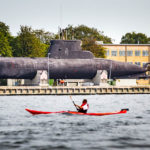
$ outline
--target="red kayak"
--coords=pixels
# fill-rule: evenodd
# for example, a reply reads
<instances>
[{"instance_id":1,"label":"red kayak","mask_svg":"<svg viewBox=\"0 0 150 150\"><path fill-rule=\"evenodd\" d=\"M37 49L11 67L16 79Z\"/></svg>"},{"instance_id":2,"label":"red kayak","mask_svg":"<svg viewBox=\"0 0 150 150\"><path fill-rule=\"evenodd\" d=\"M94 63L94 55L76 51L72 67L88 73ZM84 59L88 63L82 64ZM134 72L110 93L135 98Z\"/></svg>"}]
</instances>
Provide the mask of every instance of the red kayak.
<instances>
[{"instance_id":1,"label":"red kayak","mask_svg":"<svg viewBox=\"0 0 150 150\"><path fill-rule=\"evenodd\" d=\"M121 111L112 112L104 113L84 113L72 111L62 111L52 112L38 111L36 110L24 109L33 115L45 114L60 113L65 114L69 114L84 115L98 116L111 115L117 114L121 114L128 113L126 112L130 109L121 109Z\"/></svg>"}]
</instances>

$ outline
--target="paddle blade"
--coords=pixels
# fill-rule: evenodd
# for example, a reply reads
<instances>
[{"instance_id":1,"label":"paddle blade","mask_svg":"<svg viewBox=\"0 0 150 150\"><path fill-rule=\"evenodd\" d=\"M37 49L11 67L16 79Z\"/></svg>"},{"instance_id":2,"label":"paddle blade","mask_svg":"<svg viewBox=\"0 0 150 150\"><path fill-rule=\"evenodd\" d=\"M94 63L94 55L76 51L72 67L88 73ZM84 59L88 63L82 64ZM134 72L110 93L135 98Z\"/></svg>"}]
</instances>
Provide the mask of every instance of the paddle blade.
<instances>
[{"instance_id":1,"label":"paddle blade","mask_svg":"<svg viewBox=\"0 0 150 150\"><path fill-rule=\"evenodd\" d=\"M120 112L123 113L125 113L130 110L127 108L123 109L122 108Z\"/></svg>"},{"instance_id":2,"label":"paddle blade","mask_svg":"<svg viewBox=\"0 0 150 150\"><path fill-rule=\"evenodd\" d=\"M121 111L126 111L124 110L129 111L129 108L124 108L126 109L121 109Z\"/></svg>"}]
</instances>

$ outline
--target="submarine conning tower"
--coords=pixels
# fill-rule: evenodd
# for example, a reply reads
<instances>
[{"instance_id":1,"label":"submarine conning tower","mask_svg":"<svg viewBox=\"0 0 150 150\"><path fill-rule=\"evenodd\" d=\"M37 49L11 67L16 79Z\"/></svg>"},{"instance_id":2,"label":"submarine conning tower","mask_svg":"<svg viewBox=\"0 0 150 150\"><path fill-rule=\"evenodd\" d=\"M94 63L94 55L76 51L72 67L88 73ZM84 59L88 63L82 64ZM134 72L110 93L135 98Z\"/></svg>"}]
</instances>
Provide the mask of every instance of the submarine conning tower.
<instances>
[{"instance_id":1,"label":"submarine conning tower","mask_svg":"<svg viewBox=\"0 0 150 150\"><path fill-rule=\"evenodd\" d=\"M81 49L81 41L79 40L51 40L50 43L50 47L48 53L50 53L49 56L49 58L60 59L93 59L94 57L94 56L90 51L86 51Z\"/></svg>"}]
</instances>

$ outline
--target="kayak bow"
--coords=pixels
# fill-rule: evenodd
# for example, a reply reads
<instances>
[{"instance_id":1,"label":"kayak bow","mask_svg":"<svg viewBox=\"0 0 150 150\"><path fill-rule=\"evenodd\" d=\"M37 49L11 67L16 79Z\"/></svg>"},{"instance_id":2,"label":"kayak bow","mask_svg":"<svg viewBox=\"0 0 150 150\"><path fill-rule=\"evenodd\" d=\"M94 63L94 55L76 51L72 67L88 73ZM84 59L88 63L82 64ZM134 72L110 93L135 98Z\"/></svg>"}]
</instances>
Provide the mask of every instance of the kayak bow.
<instances>
[{"instance_id":1,"label":"kayak bow","mask_svg":"<svg viewBox=\"0 0 150 150\"><path fill-rule=\"evenodd\" d=\"M84 113L72 111L61 111L53 112L39 111L36 110L24 109L33 115L45 114L60 113L65 114L69 114L84 115L98 116L111 115L117 114L121 114L128 113L126 112L130 109L121 109L121 111L112 112L104 113Z\"/></svg>"}]
</instances>

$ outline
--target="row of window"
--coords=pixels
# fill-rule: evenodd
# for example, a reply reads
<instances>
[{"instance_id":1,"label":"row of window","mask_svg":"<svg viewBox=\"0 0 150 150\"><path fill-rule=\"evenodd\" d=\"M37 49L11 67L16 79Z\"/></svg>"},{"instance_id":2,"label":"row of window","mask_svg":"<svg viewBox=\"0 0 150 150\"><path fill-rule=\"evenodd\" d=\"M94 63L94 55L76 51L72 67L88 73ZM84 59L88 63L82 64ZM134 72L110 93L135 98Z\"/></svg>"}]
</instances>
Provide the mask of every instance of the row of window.
<instances>
[{"instance_id":1,"label":"row of window","mask_svg":"<svg viewBox=\"0 0 150 150\"><path fill-rule=\"evenodd\" d=\"M149 54L148 50L143 50L142 52L142 56L149 56ZM141 56L141 51L139 50L135 50L135 52L134 56ZM125 50L119 50L119 56L125 56ZM111 56L117 56L117 50L112 50L111 52ZM127 56L133 56L133 51L132 50L128 50L127 52ZM110 52L108 49L106 55L109 56L110 56Z\"/></svg>"},{"instance_id":2,"label":"row of window","mask_svg":"<svg viewBox=\"0 0 150 150\"><path fill-rule=\"evenodd\" d=\"M146 63L147 62L138 62L132 63L134 62L127 62L130 64L135 64L139 66L143 65L142 66L144 67Z\"/></svg>"}]
</instances>

